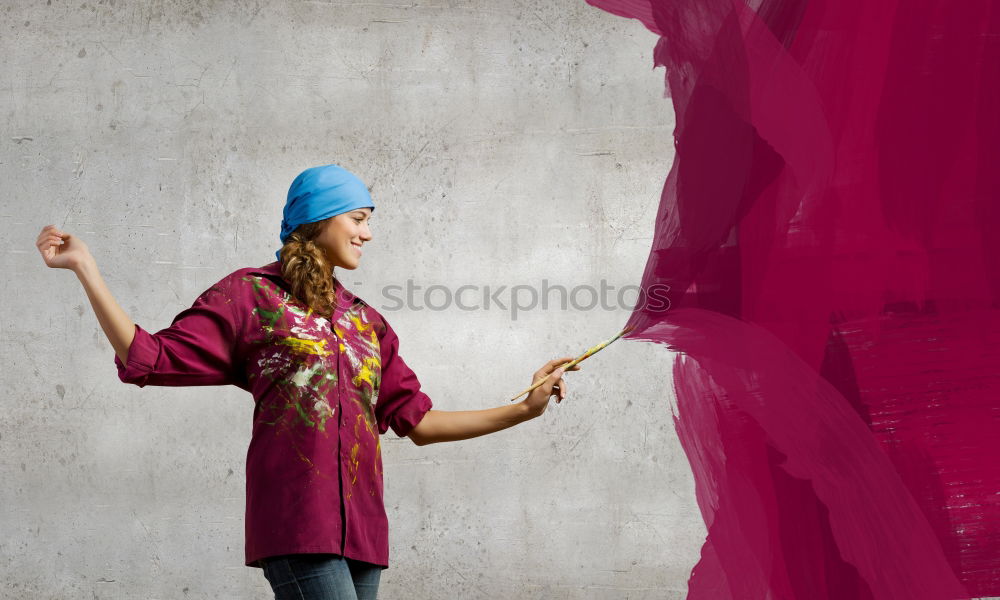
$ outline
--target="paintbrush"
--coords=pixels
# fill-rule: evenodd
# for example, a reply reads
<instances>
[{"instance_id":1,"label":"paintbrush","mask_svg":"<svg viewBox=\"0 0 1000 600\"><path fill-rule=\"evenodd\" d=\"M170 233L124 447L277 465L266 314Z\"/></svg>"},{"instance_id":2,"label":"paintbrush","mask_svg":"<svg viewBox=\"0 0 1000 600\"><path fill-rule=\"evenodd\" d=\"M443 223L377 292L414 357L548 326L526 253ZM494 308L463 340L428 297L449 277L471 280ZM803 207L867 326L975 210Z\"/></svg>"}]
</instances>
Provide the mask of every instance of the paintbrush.
<instances>
[{"instance_id":1,"label":"paintbrush","mask_svg":"<svg viewBox=\"0 0 1000 600\"><path fill-rule=\"evenodd\" d=\"M569 369L606 347L619 338L633 329L631 326L627 326L612 338L594 346L589 349L580 356L573 360L557 368ZM537 388L544 383L547 377L546 376L534 383L529 387L516 395L510 400L513 401Z\"/></svg>"}]
</instances>

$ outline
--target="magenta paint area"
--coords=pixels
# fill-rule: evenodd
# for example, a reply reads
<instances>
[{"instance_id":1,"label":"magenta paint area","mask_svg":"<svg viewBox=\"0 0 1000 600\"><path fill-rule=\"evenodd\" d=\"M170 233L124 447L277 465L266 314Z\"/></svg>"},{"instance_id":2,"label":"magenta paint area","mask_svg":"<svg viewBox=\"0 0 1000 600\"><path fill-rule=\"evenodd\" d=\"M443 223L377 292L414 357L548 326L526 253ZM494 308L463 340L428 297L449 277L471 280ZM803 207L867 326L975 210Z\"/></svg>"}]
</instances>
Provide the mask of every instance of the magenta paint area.
<instances>
[{"instance_id":1,"label":"magenta paint area","mask_svg":"<svg viewBox=\"0 0 1000 600\"><path fill-rule=\"evenodd\" d=\"M670 310L637 309L628 323L637 329L625 337L665 343L682 354L674 366L677 432L690 461L708 536L689 583L689 599L939 599L1000 596L1000 247L1000 7L994 2L901 2L761 0L587 0L610 13L639 20L660 37L653 50L654 64L665 67L667 91L675 113L675 158L665 181L642 288L670 287Z\"/></svg>"}]
</instances>

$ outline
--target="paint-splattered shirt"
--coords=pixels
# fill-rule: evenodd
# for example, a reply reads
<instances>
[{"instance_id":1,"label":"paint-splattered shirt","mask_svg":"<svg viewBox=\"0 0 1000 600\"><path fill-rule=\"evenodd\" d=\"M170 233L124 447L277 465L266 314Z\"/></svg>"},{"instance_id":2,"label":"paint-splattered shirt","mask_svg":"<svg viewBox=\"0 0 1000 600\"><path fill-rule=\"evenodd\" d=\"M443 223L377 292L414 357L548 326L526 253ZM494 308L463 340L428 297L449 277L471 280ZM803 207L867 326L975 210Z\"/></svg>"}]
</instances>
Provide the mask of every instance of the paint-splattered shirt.
<instances>
[{"instance_id":1,"label":"paint-splattered shirt","mask_svg":"<svg viewBox=\"0 0 1000 600\"><path fill-rule=\"evenodd\" d=\"M316 314L290 294L288 285L280 274L280 263L274 262L260 268L244 268L231 273L200 295L191 307L178 314L170 326L152 335L137 325L125 365L115 356L120 380L140 386L235 385L252 393L255 403L252 436L247 454L246 565L257 566L256 561L270 556L300 553L331 553L384 566L388 565L388 524L383 502L383 485L379 435L390 429L404 437L432 406L430 398L420 390L419 380L398 354L399 340L382 315L334 281L338 300L332 321Z\"/></svg>"}]
</instances>

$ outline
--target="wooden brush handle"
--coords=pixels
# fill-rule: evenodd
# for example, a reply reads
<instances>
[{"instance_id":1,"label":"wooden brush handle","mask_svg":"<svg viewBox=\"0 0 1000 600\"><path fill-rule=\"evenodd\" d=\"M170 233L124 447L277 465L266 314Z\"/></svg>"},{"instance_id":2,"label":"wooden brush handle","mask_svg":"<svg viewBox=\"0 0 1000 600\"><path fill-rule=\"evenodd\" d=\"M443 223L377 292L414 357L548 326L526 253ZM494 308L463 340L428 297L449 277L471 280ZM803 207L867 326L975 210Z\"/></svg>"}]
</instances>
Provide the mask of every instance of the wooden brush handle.
<instances>
[{"instance_id":1,"label":"wooden brush handle","mask_svg":"<svg viewBox=\"0 0 1000 600\"><path fill-rule=\"evenodd\" d=\"M607 346L632 329L631 327L626 327L612 338L589 349L579 357L556 368L568 369L578 364ZM541 386L547 378L547 376L535 382L531 386L520 392L510 399L511 402Z\"/></svg>"}]
</instances>

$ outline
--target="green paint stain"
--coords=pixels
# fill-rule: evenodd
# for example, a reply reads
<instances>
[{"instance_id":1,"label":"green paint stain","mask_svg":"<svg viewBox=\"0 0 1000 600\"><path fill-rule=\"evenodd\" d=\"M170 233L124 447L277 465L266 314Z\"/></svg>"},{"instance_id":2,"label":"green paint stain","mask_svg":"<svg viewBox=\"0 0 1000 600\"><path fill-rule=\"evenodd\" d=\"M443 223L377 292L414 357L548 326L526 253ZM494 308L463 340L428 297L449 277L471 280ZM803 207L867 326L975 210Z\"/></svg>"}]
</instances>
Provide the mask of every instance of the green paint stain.
<instances>
[{"instance_id":1,"label":"green paint stain","mask_svg":"<svg viewBox=\"0 0 1000 600\"><path fill-rule=\"evenodd\" d=\"M266 326L272 329L276 326L278 322L284 315L284 306L279 306L277 311L271 311L261 307L256 307L254 310L255 313L260 315L267 324Z\"/></svg>"},{"instance_id":2,"label":"green paint stain","mask_svg":"<svg viewBox=\"0 0 1000 600\"><path fill-rule=\"evenodd\" d=\"M309 418L309 414L302 406L300 402L295 402L294 406L301 420L307 425L311 427L317 426L313 420Z\"/></svg>"}]
</instances>

